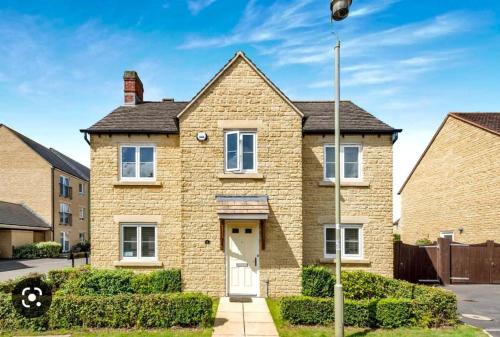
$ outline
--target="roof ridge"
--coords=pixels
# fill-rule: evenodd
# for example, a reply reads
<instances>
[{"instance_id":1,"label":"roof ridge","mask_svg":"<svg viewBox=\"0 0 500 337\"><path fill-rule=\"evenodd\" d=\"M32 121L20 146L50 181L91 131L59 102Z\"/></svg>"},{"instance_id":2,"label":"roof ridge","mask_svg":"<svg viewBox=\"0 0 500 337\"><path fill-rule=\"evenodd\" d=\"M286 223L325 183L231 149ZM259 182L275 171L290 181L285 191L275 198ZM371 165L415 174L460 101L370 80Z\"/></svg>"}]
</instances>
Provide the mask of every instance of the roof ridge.
<instances>
[{"instance_id":1,"label":"roof ridge","mask_svg":"<svg viewBox=\"0 0 500 337\"><path fill-rule=\"evenodd\" d=\"M49 150L59 157L62 160L67 164L72 167L72 168L83 176L85 177L88 175L84 172L82 172L82 170L73 163L76 163L82 166L83 166L88 169L89 168L59 151L51 147Z\"/></svg>"}]
</instances>

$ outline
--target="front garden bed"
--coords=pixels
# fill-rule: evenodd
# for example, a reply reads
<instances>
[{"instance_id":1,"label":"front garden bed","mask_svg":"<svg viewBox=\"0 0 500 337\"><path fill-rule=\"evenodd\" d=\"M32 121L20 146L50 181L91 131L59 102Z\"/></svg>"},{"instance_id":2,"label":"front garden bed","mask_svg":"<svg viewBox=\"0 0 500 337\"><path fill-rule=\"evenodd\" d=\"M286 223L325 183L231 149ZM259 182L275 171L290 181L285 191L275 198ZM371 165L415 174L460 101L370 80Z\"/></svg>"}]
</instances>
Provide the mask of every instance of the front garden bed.
<instances>
[{"instance_id":1,"label":"front garden bed","mask_svg":"<svg viewBox=\"0 0 500 337\"><path fill-rule=\"evenodd\" d=\"M174 326L187 327L205 327L211 324L213 300L206 295L193 293L181 293L181 276L179 270L164 270L143 274L138 274L124 270L98 270L86 267L82 268L52 271L45 275L37 275L29 277L41 278L53 287L53 296L51 308L44 316L33 319L24 318L16 312L11 302L11 292L17 281L0 283L0 330L14 330L19 329L40 330L68 328L169 328Z\"/></svg>"},{"instance_id":2,"label":"front garden bed","mask_svg":"<svg viewBox=\"0 0 500 337\"><path fill-rule=\"evenodd\" d=\"M419 326L426 327L454 326L457 322L457 303L456 296L449 291L433 287L412 284L404 281L395 280L378 275L361 271L343 272L343 283L345 298L344 321L346 326L374 328L393 328ZM304 268L302 274L303 296L288 297L281 299L280 312L283 319L293 325L330 325L335 321L334 312L334 292L335 278L328 268L312 266Z\"/></svg>"}]
</instances>

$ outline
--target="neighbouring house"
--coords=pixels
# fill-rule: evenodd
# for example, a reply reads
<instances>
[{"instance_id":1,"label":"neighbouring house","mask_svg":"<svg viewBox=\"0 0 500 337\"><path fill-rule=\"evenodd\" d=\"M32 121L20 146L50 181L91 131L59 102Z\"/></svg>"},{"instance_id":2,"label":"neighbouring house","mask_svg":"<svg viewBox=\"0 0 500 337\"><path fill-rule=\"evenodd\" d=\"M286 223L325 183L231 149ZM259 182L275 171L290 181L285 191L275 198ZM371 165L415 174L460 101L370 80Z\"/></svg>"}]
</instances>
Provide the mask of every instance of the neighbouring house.
<instances>
[{"instance_id":1,"label":"neighbouring house","mask_svg":"<svg viewBox=\"0 0 500 337\"><path fill-rule=\"evenodd\" d=\"M89 191L90 169L52 148L47 148L31 139L4 125L0 124L0 200L2 207L0 222L0 258L11 258L13 248L34 242L47 241L56 241L61 243L64 252L69 251L73 244L89 239ZM27 214L27 210L33 215L29 220Z\"/></svg>"},{"instance_id":2,"label":"neighbouring house","mask_svg":"<svg viewBox=\"0 0 500 337\"><path fill-rule=\"evenodd\" d=\"M399 224L402 241L413 244L420 239L427 239L434 241L439 237L449 238L454 241L465 243L481 243L487 240L500 241L500 113L450 113L446 117L401 188L399 192L401 196L401 218Z\"/></svg>"},{"instance_id":3,"label":"neighbouring house","mask_svg":"<svg viewBox=\"0 0 500 337\"><path fill-rule=\"evenodd\" d=\"M334 126L332 101L290 101L242 52L238 52L190 101L180 102L170 99L154 102L143 101L143 86L136 72L128 71L124 73L124 104L89 128L82 130L89 141L91 149L92 228L93 266L103 268L115 267L148 270L156 268L181 268L185 289L218 296L228 294L263 296L277 296L301 293L301 266L308 264L323 264L334 267L335 258L334 205ZM392 277L393 254L392 247L392 148L399 132L348 100L341 103L342 165L342 235L343 264L351 268L360 268Z\"/></svg>"}]
</instances>

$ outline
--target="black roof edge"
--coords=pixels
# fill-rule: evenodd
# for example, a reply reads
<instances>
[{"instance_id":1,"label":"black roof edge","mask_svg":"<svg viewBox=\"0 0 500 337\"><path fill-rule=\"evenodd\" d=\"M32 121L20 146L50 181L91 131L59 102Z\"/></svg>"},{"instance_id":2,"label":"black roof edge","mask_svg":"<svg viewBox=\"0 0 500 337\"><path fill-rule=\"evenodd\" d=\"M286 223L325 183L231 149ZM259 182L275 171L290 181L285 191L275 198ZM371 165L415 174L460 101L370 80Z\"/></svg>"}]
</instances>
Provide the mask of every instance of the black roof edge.
<instances>
[{"instance_id":1,"label":"black roof edge","mask_svg":"<svg viewBox=\"0 0 500 337\"><path fill-rule=\"evenodd\" d=\"M177 131L168 131L150 130L144 129L136 130L138 129L133 130L121 129L104 129L100 130L92 129L80 129L79 131L83 133L94 134L179 134L179 132Z\"/></svg>"}]
</instances>

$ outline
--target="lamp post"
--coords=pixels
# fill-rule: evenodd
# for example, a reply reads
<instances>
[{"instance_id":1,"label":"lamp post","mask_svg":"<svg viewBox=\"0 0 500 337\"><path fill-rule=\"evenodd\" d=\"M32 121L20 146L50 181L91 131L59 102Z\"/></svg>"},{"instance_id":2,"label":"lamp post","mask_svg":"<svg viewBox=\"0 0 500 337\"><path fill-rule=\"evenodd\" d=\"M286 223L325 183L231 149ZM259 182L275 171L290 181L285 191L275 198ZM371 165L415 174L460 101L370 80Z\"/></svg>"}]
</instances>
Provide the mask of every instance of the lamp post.
<instances>
[{"instance_id":1,"label":"lamp post","mask_svg":"<svg viewBox=\"0 0 500 337\"><path fill-rule=\"evenodd\" d=\"M335 49L335 114L334 118L335 122L334 130L335 142L335 218L336 228L335 232L336 254L336 282L334 290L335 304L335 337L344 337L344 298L341 277L341 221L340 198L340 121L340 40L337 38ZM339 21L345 19L348 15L352 0L330 0L330 7L332 20Z\"/></svg>"}]
</instances>

